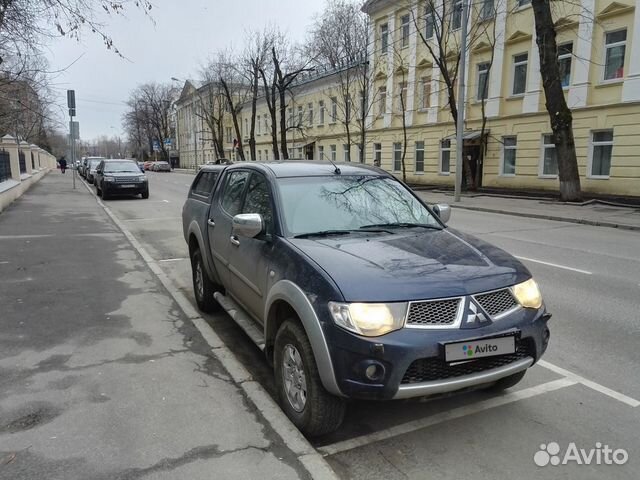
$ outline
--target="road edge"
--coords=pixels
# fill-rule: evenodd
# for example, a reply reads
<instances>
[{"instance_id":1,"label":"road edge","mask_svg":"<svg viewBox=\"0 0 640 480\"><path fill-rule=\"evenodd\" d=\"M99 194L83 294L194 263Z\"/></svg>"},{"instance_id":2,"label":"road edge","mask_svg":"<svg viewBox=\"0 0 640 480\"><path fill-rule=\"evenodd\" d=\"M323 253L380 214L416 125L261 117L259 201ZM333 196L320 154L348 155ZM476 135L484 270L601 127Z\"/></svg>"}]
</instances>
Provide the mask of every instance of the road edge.
<instances>
[{"instance_id":1,"label":"road edge","mask_svg":"<svg viewBox=\"0 0 640 480\"><path fill-rule=\"evenodd\" d=\"M113 212L107 207L86 182L80 180L99 205L124 235L177 304L184 314L193 324L210 346L217 359L227 371L233 380L242 390L269 425L291 451L296 455L302 466L314 480L338 480L339 478L326 460L309 442L290 421L261 385L253 379L251 375L232 352L198 312L188 299L179 289L135 237Z\"/></svg>"}]
</instances>

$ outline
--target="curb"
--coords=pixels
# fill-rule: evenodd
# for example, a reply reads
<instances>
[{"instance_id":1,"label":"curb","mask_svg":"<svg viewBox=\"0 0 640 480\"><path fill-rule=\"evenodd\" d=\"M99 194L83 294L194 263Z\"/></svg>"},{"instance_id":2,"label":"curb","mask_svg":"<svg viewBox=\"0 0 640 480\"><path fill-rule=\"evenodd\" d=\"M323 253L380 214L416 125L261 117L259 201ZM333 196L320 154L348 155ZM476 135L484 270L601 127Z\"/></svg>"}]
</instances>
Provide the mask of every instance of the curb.
<instances>
[{"instance_id":1,"label":"curb","mask_svg":"<svg viewBox=\"0 0 640 480\"><path fill-rule=\"evenodd\" d=\"M571 223L593 226L615 228L622 230L636 231L640 231L640 226L625 224L619 224L611 222L601 222L575 218L531 213L526 213L482 207L464 206L460 205L450 204L451 208L463 209L467 210L501 214L522 217L526 217L547 220Z\"/></svg>"},{"instance_id":2,"label":"curb","mask_svg":"<svg viewBox=\"0 0 640 480\"><path fill-rule=\"evenodd\" d=\"M82 181L86 188L125 236L182 311L188 320L192 322L195 327L211 347L211 352L227 371L234 382L243 392L273 430L296 456L301 465L313 479L324 480L338 480L338 477L324 457L317 451L285 415L280 408L261 385L253 379L251 375L205 320L194 307L185 295L177 288L155 260L148 253L135 237L120 220L102 201L93 191L86 182Z\"/></svg>"}]
</instances>

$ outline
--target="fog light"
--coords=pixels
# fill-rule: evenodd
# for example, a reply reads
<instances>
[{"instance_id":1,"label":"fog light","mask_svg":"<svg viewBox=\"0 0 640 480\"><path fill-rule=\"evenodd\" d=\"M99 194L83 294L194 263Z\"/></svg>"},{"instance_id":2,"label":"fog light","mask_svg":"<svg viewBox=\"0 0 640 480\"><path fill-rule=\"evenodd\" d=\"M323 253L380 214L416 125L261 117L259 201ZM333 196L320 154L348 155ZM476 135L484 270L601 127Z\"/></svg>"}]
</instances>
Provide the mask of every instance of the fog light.
<instances>
[{"instance_id":1,"label":"fog light","mask_svg":"<svg viewBox=\"0 0 640 480\"><path fill-rule=\"evenodd\" d=\"M373 381L377 381L381 379L384 375L385 371L384 366L378 363L370 363L365 369L365 375L368 380Z\"/></svg>"}]
</instances>

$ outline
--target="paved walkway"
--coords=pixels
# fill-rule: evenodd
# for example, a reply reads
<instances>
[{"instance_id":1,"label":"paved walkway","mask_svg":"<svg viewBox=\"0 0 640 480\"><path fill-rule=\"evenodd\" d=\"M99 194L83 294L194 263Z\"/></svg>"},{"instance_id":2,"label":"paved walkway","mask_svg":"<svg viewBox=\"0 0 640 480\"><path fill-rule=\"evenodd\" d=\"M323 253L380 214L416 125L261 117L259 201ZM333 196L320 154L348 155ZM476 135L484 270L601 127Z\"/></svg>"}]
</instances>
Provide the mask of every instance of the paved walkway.
<instances>
[{"instance_id":1,"label":"paved walkway","mask_svg":"<svg viewBox=\"0 0 640 480\"><path fill-rule=\"evenodd\" d=\"M0 215L0 479L145 479L295 479L312 477L299 455L292 451L226 369L220 359L126 238L80 181L74 191L70 176L52 172Z\"/></svg>"},{"instance_id":2,"label":"paved walkway","mask_svg":"<svg viewBox=\"0 0 640 480\"><path fill-rule=\"evenodd\" d=\"M454 202L453 192L418 190L417 194L429 203L447 203L456 208L505 214L560 221L633 230L640 230L640 207L633 207L615 206L600 202L590 202L580 205L562 203L548 199L536 199L478 194L463 195L459 203Z\"/></svg>"}]
</instances>

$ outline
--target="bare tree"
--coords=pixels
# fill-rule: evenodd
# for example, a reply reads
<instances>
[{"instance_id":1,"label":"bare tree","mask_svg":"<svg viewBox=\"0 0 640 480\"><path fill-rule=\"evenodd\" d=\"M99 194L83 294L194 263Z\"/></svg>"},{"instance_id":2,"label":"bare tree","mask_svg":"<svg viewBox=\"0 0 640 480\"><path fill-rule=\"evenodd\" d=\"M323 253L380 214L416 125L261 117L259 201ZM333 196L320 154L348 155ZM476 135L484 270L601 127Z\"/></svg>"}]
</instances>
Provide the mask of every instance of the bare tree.
<instances>
[{"instance_id":1,"label":"bare tree","mask_svg":"<svg viewBox=\"0 0 640 480\"><path fill-rule=\"evenodd\" d=\"M204 85L193 94L197 96L198 107L195 112L195 115L201 118L206 126L211 137L217 159L225 159L224 142L224 134L225 122L229 115L229 109L225 94L219 79L220 75L219 64L211 62L201 70L201 74L203 78Z\"/></svg>"},{"instance_id":2,"label":"bare tree","mask_svg":"<svg viewBox=\"0 0 640 480\"><path fill-rule=\"evenodd\" d=\"M538 46L540 61L540 68L546 100L546 108L549 115L557 157L560 197L564 201L581 201L582 197L572 124L573 119L571 111L568 107L565 99L560 74L556 38L556 33L549 0L532 0L536 31L536 42Z\"/></svg>"}]
</instances>

